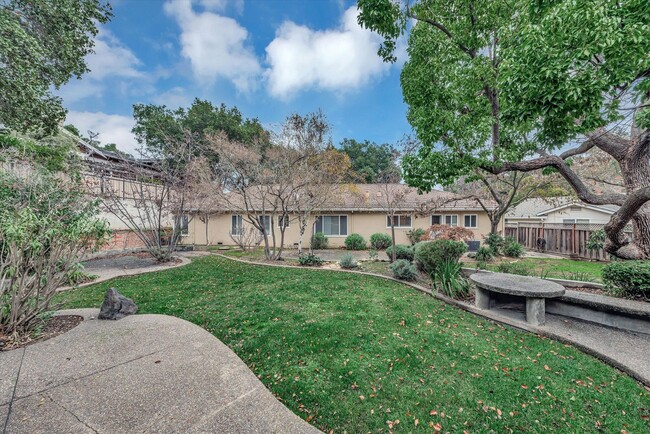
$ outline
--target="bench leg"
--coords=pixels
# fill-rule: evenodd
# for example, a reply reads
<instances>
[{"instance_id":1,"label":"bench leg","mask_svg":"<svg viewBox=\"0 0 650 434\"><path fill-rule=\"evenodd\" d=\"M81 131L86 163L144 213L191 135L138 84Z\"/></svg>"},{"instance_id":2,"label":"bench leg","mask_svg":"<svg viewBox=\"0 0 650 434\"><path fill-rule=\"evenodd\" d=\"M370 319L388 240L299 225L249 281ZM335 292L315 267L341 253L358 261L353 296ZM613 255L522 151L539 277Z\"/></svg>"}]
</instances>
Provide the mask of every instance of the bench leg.
<instances>
[{"instance_id":1,"label":"bench leg","mask_svg":"<svg viewBox=\"0 0 650 434\"><path fill-rule=\"evenodd\" d=\"M543 325L545 322L545 298L538 298L526 297L526 319L529 324L534 325Z\"/></svg>"},{"instance_id":2,"label":"bench leg","mask_svg":"<svg viewBox=\"0 0 650 434\"><path fill-rule=\"evenodd\" d=\"M475 302L476 306L480 309L488 310L490 307L490 303L491 299L489 291L476 286L475 298Z\"/></svg>"}]
</instances>

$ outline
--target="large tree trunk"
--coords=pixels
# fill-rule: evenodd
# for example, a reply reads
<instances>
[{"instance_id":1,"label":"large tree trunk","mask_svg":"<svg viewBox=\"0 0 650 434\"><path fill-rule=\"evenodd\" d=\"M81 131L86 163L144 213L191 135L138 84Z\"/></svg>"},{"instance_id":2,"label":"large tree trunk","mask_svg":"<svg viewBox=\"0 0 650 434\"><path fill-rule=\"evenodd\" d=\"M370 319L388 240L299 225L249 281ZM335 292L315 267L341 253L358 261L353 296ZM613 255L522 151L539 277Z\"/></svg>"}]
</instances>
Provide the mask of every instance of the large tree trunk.
<instances>
[{"instance_id":1,"label":"large tree trunk","mask_svg":"<svg viewBox=\"0 0 650 434\"><path fill-rule=\"evenodd\" d=\"M650 130L643 131L631 139L622 138L601 129L590 134L587 141L578 147L564 152L560 155L544 155L540 158L513 163L505 163L496 167L487 166L482 169L497 174L512 170L525 172L553 166L569 183L582 201L595 205L619 205L620 209L613 215L605 227L607 238L605 250L611 254L622 259L650 259L650 196ZM594 194L569 166L565 160L588 151L595 146L608 154L618 162L623 178L626 194L611 193L605 194ZM625 225L632 224L632 239L625 232Z\"/></svg>"},{"instance_id":2,"label":"large tree trunk","mask_svg":"<svg viewBox=\"0 0 650 434\"><path fill-rule=\"evenodd\" d=\"M623 259L650 259L650 203L648 203L650 196L650 133L637 135L637 142L628 146L625 153L619 161L626 191L627 197L621 207L612 217L605 227L608 238L605 248L608 252ZM625 234L624 229L630 221L632 225L632 240Z\"/></svg>"}]
</instances>

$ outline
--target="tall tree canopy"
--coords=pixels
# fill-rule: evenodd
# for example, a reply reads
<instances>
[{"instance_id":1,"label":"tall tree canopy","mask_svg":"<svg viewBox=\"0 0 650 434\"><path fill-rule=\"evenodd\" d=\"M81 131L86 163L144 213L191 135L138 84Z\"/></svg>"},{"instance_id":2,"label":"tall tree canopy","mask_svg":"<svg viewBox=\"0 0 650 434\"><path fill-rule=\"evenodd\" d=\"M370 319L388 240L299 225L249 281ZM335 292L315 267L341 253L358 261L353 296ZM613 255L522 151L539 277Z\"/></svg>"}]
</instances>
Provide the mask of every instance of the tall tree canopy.
<instances>
[{"instance_id":1,"label":"tall tree canopy","mask_svg":"<svg viewBox=\"0 0 650 434\"><path fill-rule=\"evenodd\" d=\"M645 0L604 1L600 0L487 2L479 1L430 0L402 3L385 0L359 0L359 22L384 36L387 40L379 54L391 62L396 39L407 30L409 18L415 21L410 33L408 49L409 57L401 76L404 97L409 106L408 118L422 144L417 152L404 158L405 180L425 190L438 183L448 185L460 178L552 167L564 177L582 200L594 204L614 204L622 206L606 228L609 252L623 258L650 258L650 209L645 204L650 198L650 134L648 128L648 91L650 87L650 4ZM593 194L570 167L570 159L594 147L600 148L619 164L626 183L627 194ZM635 127L622 136L610 127L628 116L635 120ZM633 241L627 238L622 230L631 219L634 229ZM558 152L576 139L582 144L563 152Z\"/></svg>"},{"instance_id":2,"label":"tall tree canopy","mask_svg":"<svg viewBox=\"0 0 650 434\"><path fill-rule=\"evenodd\" d=\"M399 154L395 148L388 144L378 144L365 140L361 142L351 139L344 139L340 144L340 150L348 155L352 164L352 170L356 179L364 183L378 183L387 179L391 182L399 182L401 178L401 173L397 161Z\"/></svg>"},{"instance_id":3,"label":"tall tree canopy","mask_svg":"<svg viewBox=\"0 0 650 434\"><path fill-rule=\"evenodd\" d=\"M224 132L229 140L245 144L266 147L270 141L269 133L265 130L257 119L244 118L240 111L235 107L229 108L223 104L215 106L209 101L196 98L188 109L180 108L174 110L163 105L143 104L134 104L134 116L136 123L133 131L138 142L144 146L144 150L154 155L164 154L165 147L173 140L180 140L189 133L196 139L196 152L206 152L210 147L206 145L208 136L218 132Z\"/></svg>"},{"instance_id":4,"label":"tall tree canopy","mask_svg":"<svg viewBox=\"0 0 650 434\"><path fill-rule=\"evenodd\" d=\"M58 88L74 76L78 78L88 70L84 57L91 52L94 45L93 38L98 32L97 24L106 23L111 17L111 7L105 0L0 0L0 78L0 123L17 131L39 130L44 135L52 133L65 115L61 98L51 95L51 87Z\"/></svg>"}]
</instances>

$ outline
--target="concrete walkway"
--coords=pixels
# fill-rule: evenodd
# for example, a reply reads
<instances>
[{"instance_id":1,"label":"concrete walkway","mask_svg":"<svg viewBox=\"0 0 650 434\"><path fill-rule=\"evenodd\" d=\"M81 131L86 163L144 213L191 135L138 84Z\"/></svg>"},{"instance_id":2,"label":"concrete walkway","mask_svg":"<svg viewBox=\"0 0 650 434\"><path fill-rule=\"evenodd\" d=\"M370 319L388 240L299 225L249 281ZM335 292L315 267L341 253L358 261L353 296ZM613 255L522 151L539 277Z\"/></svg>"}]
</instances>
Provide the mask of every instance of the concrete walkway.
<instances>
[{"instance_id":1,"label":"concrete walkway","mask_svg":"<svg viewBox=\"0 0 650 434\"><path fill-rule=\"evenodd\" d=\"M21 349L0 353L0 427L3 433L136 433L149 432L181 433L198 432L223 433L315 433L319 431L284 407L230 349L204 329L180 319L161 315L135 315L116 321L102 321L91 319L99 312L93 308L63 312L83 315L87 319L74 329L55 338Z\"/></svg>"}]
</instances>

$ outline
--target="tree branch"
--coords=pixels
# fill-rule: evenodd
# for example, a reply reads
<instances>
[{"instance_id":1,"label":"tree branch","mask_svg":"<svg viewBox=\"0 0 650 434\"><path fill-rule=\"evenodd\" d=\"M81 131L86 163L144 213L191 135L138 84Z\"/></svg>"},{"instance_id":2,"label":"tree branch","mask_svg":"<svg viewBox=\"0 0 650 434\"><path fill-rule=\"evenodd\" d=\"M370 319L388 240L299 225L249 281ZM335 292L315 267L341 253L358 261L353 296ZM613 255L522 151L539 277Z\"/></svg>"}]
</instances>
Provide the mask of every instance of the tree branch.
<instances>
[{"instance_id":1,"label":"tree branch","mask_svg":"<svg viewBox=\"0 0 650 434\"><path fill-rule=\"evenodd\" d=\"M431 19L418 16L411 12L411 11L407 4L406 13L408 17L414 19L418 21L424 22L436 28L446 35L460 50L469 55L472 59L476 57L476 50L471 49L456 41L452 33L442 24L438 22Z\"/></svg>"}]
</instances>

